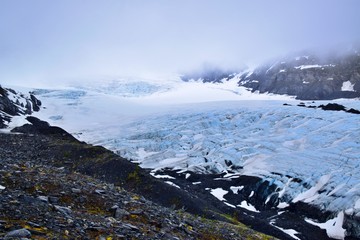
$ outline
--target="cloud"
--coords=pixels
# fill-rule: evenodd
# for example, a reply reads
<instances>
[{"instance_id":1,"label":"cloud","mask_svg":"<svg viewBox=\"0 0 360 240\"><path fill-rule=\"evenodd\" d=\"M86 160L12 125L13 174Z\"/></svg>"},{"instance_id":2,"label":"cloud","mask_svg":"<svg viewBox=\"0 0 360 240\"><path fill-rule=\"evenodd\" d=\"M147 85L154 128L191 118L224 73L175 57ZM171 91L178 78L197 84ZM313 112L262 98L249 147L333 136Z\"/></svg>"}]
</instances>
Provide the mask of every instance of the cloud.
<instances>
[{"instance_id":1,"label":"cloud","mask_svg":"<svg viewBox=\"0 0 360 240\"><path fill-rule=\"evenodd\" d=\"M86 76L151 75L173 73L199 67L206 63L232 68L246 64L254 65L272 57L303 49L333 46L339 44L347 44L360 40L360 16L357 11L360 7L360 2L356 0L287 1L283 0L253 1L241 1L229 0L223 1L201 0L197 1L183 0L167 1L163 0L153 1L138 0L126 1L93 1L73 0L55 1L35 0L30 2L23 0L3 0L0 4L0 78L11 83L26 81L41 83L57 82Z\"/></svg>"}]
</instances>

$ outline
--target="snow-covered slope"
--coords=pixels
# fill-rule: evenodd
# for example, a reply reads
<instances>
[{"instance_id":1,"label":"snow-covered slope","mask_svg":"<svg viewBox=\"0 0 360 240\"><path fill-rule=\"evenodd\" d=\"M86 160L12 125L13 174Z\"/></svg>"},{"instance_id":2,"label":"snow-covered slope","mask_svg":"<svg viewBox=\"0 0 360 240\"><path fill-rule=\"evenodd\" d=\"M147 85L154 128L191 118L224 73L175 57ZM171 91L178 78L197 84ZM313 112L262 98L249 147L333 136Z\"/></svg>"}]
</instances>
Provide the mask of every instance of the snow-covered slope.
<instances>
[{"instance_id":1,"label":"snow-covered slope","mask_svg":"<svg viewBox=\"0 0 360 240\"><path fill-rule=\"evenodd\" d=\"M320 57L315 54L309 54L297 56L291 56L260 66L255 69L244 74L239 79L239 85L249 87L254 91L258 91L262 93L267 92L292 95L304 100L322 100L342 98L360 98L360 53L354 49L348 52L339 53L325 57Z\"/></svg>"},{"instance_id":2,"label":"snow-covered slope","mask_svg":"<svg viewBox=\"0 0 360 240\"><path fill-rule=\"evenodd\" d=\"M8 88L3 88L0 84L0 129L10 127L16 126L22 122L24 122L25 115L29 115L33 113L33 111L39 111L41 105L41 101L40 101L31 93L27 94L24 92L17 92L12 89Z\"/></svg>"},{"instance_id":3,"label":"snow-covered slope","mask_svg":"<svg viewBox=\"0 0 360 240\"><path fill-rule=\"evenodd\" d=\"M36 90L35 92L46 108L35 114L37 117L64 128L77 137L90 143L102 145L134 161L139 162L142 167L154 169L154 177L159 169L170 168L178 172L215 173L224 173L223 178L231 181L242 175L256 176L276 186L275 192L278 200L276 207L279 211L293 203L302 202L314 205L323 210L329 210L336 214L344 213L346 218L360 218L360 175L358 171L360 151L360 134L359 115L344 112L325 111L315 108L297 107L298 101L286 96L251 93L243 87L237 87L238 75L231 80L221 83L183 82L175 79L167 82L140 81L134 82L111 82L107 84L82 85L69 88L52 90ZM222 190L222 201L230 207L256 209L246 201L231 202L227 194L235 190L246 191L244 187L235 185L231 188ZM349 108L360 109L360 102L356 100L338 100L339 103ZM216 193L215 189L209 189L209 194ZM167 181L177 187L175 181ZM292 106L284 106L285 101ZM321 101L312 105L321 105Z\"/></svg>"}]
</instances>

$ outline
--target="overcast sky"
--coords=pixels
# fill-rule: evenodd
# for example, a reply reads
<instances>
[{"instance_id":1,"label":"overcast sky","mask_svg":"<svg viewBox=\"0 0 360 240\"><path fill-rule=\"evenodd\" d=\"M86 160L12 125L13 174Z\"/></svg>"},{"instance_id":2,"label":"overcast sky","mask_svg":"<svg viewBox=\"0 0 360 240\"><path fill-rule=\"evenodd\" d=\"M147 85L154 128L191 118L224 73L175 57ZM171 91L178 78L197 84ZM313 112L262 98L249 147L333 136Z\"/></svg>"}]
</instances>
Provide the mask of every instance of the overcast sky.
<instances>
[{"instance_id":1,"label":"overcast sky","mask_svg":"<svg viewBox=\"0 0 360 240\"><path fill-rule=\"evenodd\" d=\"M208 64L218 65L224 67L235 68L244 64L253 65L269 58L299 50L347 44L360 40L360 0L217 0L93 0L0 0L0 83L14 83L18 81L47 82L66 81L79 78L100 78L104 76L157 76L186 71Z\"/></svg>"}]
</instances>

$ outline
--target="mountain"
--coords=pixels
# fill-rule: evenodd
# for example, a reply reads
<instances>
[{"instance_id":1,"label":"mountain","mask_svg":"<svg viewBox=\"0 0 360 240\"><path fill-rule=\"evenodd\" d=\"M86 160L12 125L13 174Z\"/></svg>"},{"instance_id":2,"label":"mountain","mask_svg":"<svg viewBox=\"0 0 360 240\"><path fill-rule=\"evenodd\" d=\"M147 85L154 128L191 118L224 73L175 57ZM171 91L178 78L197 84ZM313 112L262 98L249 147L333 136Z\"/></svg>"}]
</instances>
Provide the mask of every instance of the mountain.
<instances>
[{"instance_id":1,"label":"mountain","mask_svg":"<svg viewBox=\"0 0 360 240\"><path fill-rule=\"evenodd\" d=\"M358 167L358 157L360 153L360 146L358 141L360 104L357 99L341 99L330 101L299 101L289 96L247 91L247 86L239 86L240 78L252 75L248 72L220 79L222 75L213 82L172 80L164 81L154 81L142 80L100 81L91 85L86 82L70 88L56 89L37 89L33 91L42 101L43 109L33 115L67 130L80 140L105 147L128 161L139 165L146 183L152 180L166 184L165 192L185 193L189 198L182 198L181 204L191 211L194 207L210 205L224 214L230 214L238 220L260 230L281 238L310 239L344 238L353 239L359 238L360 190ZM97 162L96 158L88 162L80 159L77 171L117 182L123 178L120 161ZM292 61L305 61L292 67L297 70L318 69L317 64L323 66L331 64L315 57L313 62L307 62L310 57L304 59L288 58ZM357 90L355 84L342 84L343 90ZM48 126L43 125L46 134ZM331 59L345 59L339 57Z\"/></svg>"},{"instance_id":2,"label":"mountain","mask_svg":"<svg viewBox=\"0 0 360 240\"><path fill-rule=\"evenodd\" d=\"M360 149L357 139L359 128L358 120L359 100L339 100L327 102L302 102L289 98L271 98L266 101L258 101L267 95L248 92L236 92L232 89L246 89L242 87L236 87L237 82L234 78L220 83L186 82L176 82L168 92L157 92L150 95L134 94L132 98L125 94L117 95L106 87L96 88L99 92L83 89L41 90L34 91L47 107L35 115L71 130L76 137L89 143L103 146L149 171L150 176L160 180L174 189L187 192L197 199L213 202L215 206L228 214L235 214L238 220L256 227L269 225L286 233L301 239L324 239L328 236L341 239L345 237L358 237L359 191L358 156ZM198 96L206 93L205 101L182 103L182 99L188 100L192 91ZM224 93L232 97L221 101L210 101ZM99 166L94 163L90 172L95 174ZM323 230L318 227L328 226ZM105 176L112 176L106 172Z\"/></svg>"},{"instance_id":3,"label":"mountain","mask_svg":"<svg viewBox=\"0 0 360 240\"><path fill-rule=\"evenodd\" d=\"M275 61L269 64L265 64L257 68L253 71L245 72L239 79L239 86L243 86L248 88L253 92L257 91L261 93L266 93L285 94L294 96L298 99L307 100L325 100L341 98L355 98L360 97L360 55L358 51L353 51L350 53L329 57L319 57L314 54L309 54L293 57L287 57L281 60Z\"/></svg>"},{"instance_id":4,"label":"mountain","mask_svg":"<svg viewBox=\"0 0 360 240\"><path fill-rule=\"evenodd\" d=\"M12 89L8 88L4 88L0 86L0 128L5 128L9 123L14 116L25 115L29 115L40 110L41 102L31 92L27 95L17 92Z\"/></svg>"}]
</instances>

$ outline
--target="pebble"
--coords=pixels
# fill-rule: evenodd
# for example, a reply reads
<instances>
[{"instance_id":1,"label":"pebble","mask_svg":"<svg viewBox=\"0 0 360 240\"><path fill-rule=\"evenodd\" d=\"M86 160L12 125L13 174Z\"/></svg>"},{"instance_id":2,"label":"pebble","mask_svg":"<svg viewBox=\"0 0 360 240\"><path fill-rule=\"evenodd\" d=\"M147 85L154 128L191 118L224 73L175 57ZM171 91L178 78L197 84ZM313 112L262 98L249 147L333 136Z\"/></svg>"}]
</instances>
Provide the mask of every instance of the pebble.
<instances>
[{"instance_id":1,"label":"pebble","mask_svg":"<svg viewBox=\"0 0 360 240\"><path fill-rule=\"evenodd\" d=\"M131 224L127 223L123 224L122 223L122 227L126 228L130 230L134 230L138 231L139 229L139 228Z\"/></svg>"},{"instance_id":2,"label":"pebble","mask_svg":"<svg viewBox=\"0 0 360 240\"><path fill-rule=\"evenodd\" d=\"M119 208L117 208L115 212L114 217L118 219L120 218L120 219L126 216L127 216L131 214L127 211L123 209Z\"/></svg>"},{"instance_id":3,"label":"pebble","mask_svg":"<svg viewBox=\"0 0 360 240\"><path fill-rule=\"evenodd\" d=\"M101 195L106 193L106 191L101 189L96 189L95 192L96 193Z\"/></svg>"},{"instance_id":4,"label":"pebble","mask_svg":"<svg viewBox=\"0 0 360 240\"><path fill-rule=\"evenodd\" d=\"M39 196L37 197L40 201L45 202L47 202L45 203L49 202L49 198L46 196Z\"/></svg>"},{"instance_id":5,"label":"pebble","mask_svg":"<svg viewBox=\"0 0 360 240\"><path fill-rule=\"evenodd\" d=\"M70 217L71 213L72 215L72 210L70 208L66 207L58 206L59 205L54 205L55 210L56 210L60 212L69 217Z\"/></svg>"},{"instance_id":6,"label":"pebble","mask_svg":"<svg viewBox=\"0 0 360 240\"><path fill-rule=\"evenodd\" d=\"M81 190L77 188L73 188L71 189L72 193L81 193Z\"/></svg>"},{"instance_id":7,"label":"pebble","mask_svg":"<svg viewBox=\"0 0 360 240\"><path fill-rule=\"evenodd\" d=\"M5 235L5 239L18 238L22 238L31 237L31 232L28 230L24 228L20 229L14 230L10 232Z\"/></svg>"}]
</instances>

